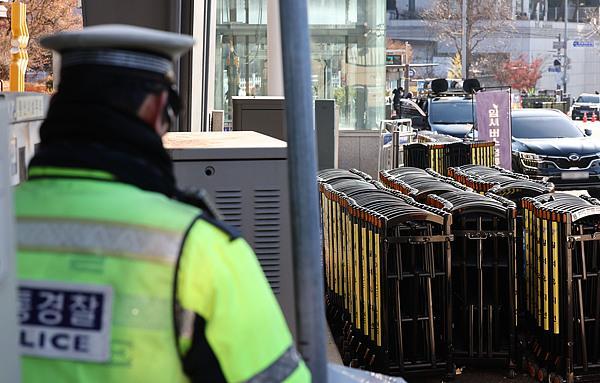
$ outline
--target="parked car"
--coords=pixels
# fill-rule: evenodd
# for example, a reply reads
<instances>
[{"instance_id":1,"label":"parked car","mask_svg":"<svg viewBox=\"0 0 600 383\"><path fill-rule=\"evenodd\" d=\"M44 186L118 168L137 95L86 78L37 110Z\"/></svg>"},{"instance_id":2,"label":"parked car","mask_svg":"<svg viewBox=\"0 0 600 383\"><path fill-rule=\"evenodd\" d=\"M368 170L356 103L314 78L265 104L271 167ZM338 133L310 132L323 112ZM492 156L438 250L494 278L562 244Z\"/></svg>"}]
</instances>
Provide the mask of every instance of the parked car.
<instances>
[{"instance_id":1,"label":"parked car","mask_svg":"<svg viewBox=\"0 0 600 383\"><path fill-rule=\"evenodd\" d=\"M600 112L600 95L596 94L582 93L576 100L571 109L571 118L574 120L579 120L583 119L586 112L588 118L592 118L592 114L596 114L596 117L600 117L598 115Z\"/></svg>"},{"instance_id":2,"label":"parked car","mask_svg":"<svg viewBox=\"0 0 600 383\"><path fill-rule=\"evenodd\" d=\"M463 138L469 135L472 131L475 118L475 104L470 97L462 96L443 96L429 98L418 104L410 100L401 99L401 117L406 118L411 118L415 127L442 134L450 135L456 137Z\"/></svg>"},{"instance_id":3,"label":"parked car","mask_svg":"<svg viewBox=\"0 0 600 383\"><path fill-rule=\"evenodd\" d=\"M475 102L471 97L461 96L450 96L448 97L434 97L429 100L427 108L427 116L428 124L432 132L463 138L472 133L476 112Z\"/></svg>"},{"instance_id":4,"label":"parked car","mask_svg":"<svg viewBox=\"0 0 600 383\"><path fill-rule=\"evenodd\" d=\"M547 109L524 109L512 111L512 166L514 170L536 178L542 178L554 183L558 190L586 189L594 197L600 197L600 141L589 137L592 133L589 128L583 132L563 113L557 110Z\"/></svg>"}]
</instances>

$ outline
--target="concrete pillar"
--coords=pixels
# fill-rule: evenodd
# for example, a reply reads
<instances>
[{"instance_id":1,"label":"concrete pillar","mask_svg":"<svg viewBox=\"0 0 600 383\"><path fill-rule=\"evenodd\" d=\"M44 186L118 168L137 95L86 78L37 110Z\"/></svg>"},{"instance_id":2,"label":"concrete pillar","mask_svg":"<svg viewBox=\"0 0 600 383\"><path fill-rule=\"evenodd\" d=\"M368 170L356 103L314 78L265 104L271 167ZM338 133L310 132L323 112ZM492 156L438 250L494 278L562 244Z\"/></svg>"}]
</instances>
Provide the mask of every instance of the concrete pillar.
<instances>
[{"instance_id":1,"label":"concrete pillar","mask_svg":"<svg viewBox=\"0 0 600 383\"><path fill-rule=\"evenodd\" d=\"M522 7L523 5L523 13L524 11L529 18L531 14L530 4L530 0L523 0Z\"/></svg>"},{"instance_id":2,"label":"concrete pillar","mask_svg":"<svg viewBox=\"0 0 600 383\"><path fill-rule=\"evenodd\" d=\"M191 90L190 105L188 105L190 115L190 131L196 132L208 130L210 118L210 114L214 108L215 80L215 58L216 36L216 0L199 3L194 2L192 30L193 37L197 40L192 52Z\"/></svg>"},{"instance_id":3,"label":"concrete pillar","mask_svg":"<svg viewBox=\"0 0 600 383\"><path fill-rule=\"evenodd\" d=\"M284 89L282 63L281 32L280 30L279 7L279 0L267 0L267 86L268 96L284 96Z\"/></svg>"},{"instance_id":4,"label":"concrete pillar","mask_svg":"<svg viewBox=\"0 0 600 383\"><path fill-rule=\"evenodd\" d=\"M0 308L0 324L0 369L3 381L10 382L20 382L20 362L18 350L17 301L16 276L15 243L14 239L15 235L12 196L12 190L9 171L9 149L8 135L9 129L8 122L9 118L7 105L7 101L0 101L0 210L3 214L0 214Z\"/></svg>"},{"instance_id":5,"label":"concrete pillar","mask_svg":"<svg viewBox=\"0 0 600 383\"><path fill-rule=\"evenodd\" d=\"M358 36L357 43L358 59L363 65L358 65L350 69L355 71L356 80L354 84L356 129L377 129L380 121L385 117L385 108L381 94L385 87L386 74L385 65L385 1L357 0L357 25L363 25L362 36Z\"/></svg>"}]
</instances>

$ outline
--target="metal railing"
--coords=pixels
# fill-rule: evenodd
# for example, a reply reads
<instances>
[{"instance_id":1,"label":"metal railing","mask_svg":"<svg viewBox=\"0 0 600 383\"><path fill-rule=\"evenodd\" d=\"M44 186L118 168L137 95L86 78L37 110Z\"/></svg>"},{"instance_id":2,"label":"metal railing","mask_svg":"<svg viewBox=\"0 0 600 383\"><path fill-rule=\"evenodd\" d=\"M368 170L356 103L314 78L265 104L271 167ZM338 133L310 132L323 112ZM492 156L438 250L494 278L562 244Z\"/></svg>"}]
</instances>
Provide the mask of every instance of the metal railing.
<instances>
[{"instance_id":1,"label":"metal railing","mask_svg":"<svg viewBox=\"0 0 600 383\"><path fill-rule=\"evenodd\" d=\"M412 119L396 119L394 120L381 120L379 130L380 136L378 158L378 172L403 166L403 152L404 144L413 142L415 138L415 134L412 127Z\"/></svg>"}]
</instances>

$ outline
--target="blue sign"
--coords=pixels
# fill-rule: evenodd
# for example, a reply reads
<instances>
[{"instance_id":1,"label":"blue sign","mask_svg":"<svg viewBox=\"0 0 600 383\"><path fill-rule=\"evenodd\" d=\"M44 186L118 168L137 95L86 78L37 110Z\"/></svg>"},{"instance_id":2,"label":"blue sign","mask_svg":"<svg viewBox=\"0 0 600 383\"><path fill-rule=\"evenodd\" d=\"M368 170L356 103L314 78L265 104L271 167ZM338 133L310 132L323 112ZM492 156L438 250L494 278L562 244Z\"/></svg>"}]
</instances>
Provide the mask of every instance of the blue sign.
<instances>
[{"instance_id":1,"label":"blue sign","mask_svg":"<svg viewBox=\"0 0 600 383\"><path fill-rule=\"evenodd\" d=\"M552 66L548 68L548 72L552 72L559 73L561 72L561 67L559 66Z\"/></svg>"},{"instance_id":2,"label":"blue sign","mask_svg":"<svg viewBox=\"0 0 600 383\"><path fill-rule=\"evenodd\" d=\"M592 41L579 41L575 40L572 45L574 46L572 47L584 47L582 48L590 47L594 47L594 42Z\"/></svg>"}]
</instances>

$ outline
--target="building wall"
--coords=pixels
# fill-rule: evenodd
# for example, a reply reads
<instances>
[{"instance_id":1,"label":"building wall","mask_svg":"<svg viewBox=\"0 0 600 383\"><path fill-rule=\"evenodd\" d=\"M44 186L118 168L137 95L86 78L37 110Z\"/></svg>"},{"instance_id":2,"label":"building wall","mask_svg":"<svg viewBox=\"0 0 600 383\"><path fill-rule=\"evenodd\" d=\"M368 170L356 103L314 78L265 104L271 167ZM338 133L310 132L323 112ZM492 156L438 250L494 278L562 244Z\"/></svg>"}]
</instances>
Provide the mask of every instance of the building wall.
<instances>
[{"instance_id":1,"label":"building wall","mask_svg":"<svg viewBox=\"0 0 600 383\"><path fill-rule=\"evenodd\" d=\"M564 35L564 22L553 22L518 20L514 24L514 30L508 31L506 35L493 37L481 44L476 53L508 53L513 59L523 55L530 60L538 58L543 58L542 77L538 83L538 89L556 89L558 79L562 85L562 78L558 78L557 74L547 71L553 64L557 52L553 47L553 43L558 41L558 34ZM591 32L590 27L583 23L568 23L568 40L567 53L570 63L567 72L567 90L571 95L576 97L579 93L600 90L600 38L590 36ZM447 71L448 60L443 59L454 55L456 51L455 47L446 42L437 41L431 29L421 20L388 20L387 29L388 38L410 42L413 48L415 62L438 62L447 64L436 68L436 75L444 75ZM593 42L594 47L573 47L574 41L582 41ZM434 44L434 49L428 44Z\"/></svg>"}]
</instances>

